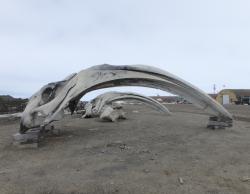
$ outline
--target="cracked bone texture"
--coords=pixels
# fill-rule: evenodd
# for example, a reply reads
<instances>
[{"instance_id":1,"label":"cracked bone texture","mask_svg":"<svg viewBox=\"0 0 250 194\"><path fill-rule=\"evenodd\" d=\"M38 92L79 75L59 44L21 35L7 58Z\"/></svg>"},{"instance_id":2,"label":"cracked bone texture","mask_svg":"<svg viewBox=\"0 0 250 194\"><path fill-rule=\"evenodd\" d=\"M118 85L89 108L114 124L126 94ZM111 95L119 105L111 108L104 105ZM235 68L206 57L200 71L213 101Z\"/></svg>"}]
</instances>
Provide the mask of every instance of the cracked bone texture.
<instances>
[{"instance_id":1,"label":"cracked bone texture","mask_svg":"<svg viewBox=\"0 0 250 194\"><path fill-rule=\"evenodd\" d=\"M117 92L111 91L113 92L107 92L98 96L86 104L85 107L86 112L85 113L83 116L85 118L94 117L98 117L102 113L103 109L104 106L108 104L110 105L114 102L122 100L136 100L142 102L159 111L168 115L172 115L171 114L167 108L163 105L157 101L149 97L144 96L136 93L126 92Z\"/></svg>"},{"instance_id":2,"label":"cracked bone texture","mask_svg":"<svg viewBox=\"0 0 250 194\"><path fill-rule=\"evenodd\" d=\"M117 66L105 64L91 67L83 70L76 74L72 74L62 81L48 84L42 88L31 97L27 106L22 116L20 126L20 132L24 133L29 129L40 126L45 126L54 121L62 119L64 109L70 107L72 111L76 106L77 102L88 92L99 89L120 86L141 86L159 89L174 94L181 96L198 107L202 109L211 116L215 116L222 119L228 120L232 120L232 116L225 108L210 97L206 93L182 79L163 70L151 66L141 65L127 65ZM43 119L37 119L37 114L39 113L43 115Z\"/></svg>"}]
</instances>

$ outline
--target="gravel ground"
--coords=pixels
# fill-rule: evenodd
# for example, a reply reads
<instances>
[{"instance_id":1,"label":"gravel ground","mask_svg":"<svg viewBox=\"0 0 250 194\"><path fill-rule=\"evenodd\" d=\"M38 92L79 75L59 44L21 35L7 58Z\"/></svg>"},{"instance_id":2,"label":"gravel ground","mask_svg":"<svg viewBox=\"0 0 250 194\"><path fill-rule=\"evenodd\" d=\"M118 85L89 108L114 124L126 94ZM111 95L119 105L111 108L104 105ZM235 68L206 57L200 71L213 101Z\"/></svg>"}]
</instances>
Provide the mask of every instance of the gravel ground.
<instances>
[{"instance_id":1,"label":"gravel ground","mask_svg":"<svg viewBox=\"0 0 250 194\"><path fill-rule=\"evenodd\" d=\"M250 106L228 106L227 108L234 114L236 119L232 128L224 130L212 130L205 128L209 117L191 105L167 105L174 114L169 117L141 105L129 105L125 107L128 119L116 123L102 122L97 119L81 119L76 116L67 116L64 120L55 123L56 128L60 128L60 135L46 138L39 149L21 149L12 145L12 135L18 131L18 120L14 119L0 121L0 194L85 194L107 194L111 193L146 194L250 194L250 121Z\"/></svg>"}]
</instances>

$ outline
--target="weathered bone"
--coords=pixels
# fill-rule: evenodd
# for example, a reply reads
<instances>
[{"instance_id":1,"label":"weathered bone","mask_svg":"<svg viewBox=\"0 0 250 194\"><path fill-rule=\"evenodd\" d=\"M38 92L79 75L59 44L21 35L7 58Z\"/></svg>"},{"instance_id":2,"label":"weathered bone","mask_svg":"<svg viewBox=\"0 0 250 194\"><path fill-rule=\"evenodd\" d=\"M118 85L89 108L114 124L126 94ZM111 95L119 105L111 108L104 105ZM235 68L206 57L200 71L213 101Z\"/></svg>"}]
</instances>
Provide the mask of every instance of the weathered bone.
<instances>
[{"instance_id":1,"label":"weathered bone","mask_svg":"<svg viewBox=\"0 0 250 194\"><path fill-rule=\"evenodd\" d=\"M62 118L64 109L68 107L72 110L74 110L79 100L88 92L98 89L119 86L141 86L159 89L181 96L198 107L202 109L212 116L218 117L220 121L232 121L232 115L222 106L202 91L191 84L163 70L153 67L141 65L123 66L114 66L105 64L92 67L81 71L77 74L74 74L62 81L49 84L44 87L32 96L22 116L20 126L20 132L23 133L29 129L39 126L44 126L54 121ZM39 113L43 114L44 119L37 119L37 115Z\"/></svg>"},{"instance_id":2,"label":"weathered bone","mask_svg":"<svg viewBox=\"0 0 250 194\"><path fill-rule=\"evenodd\" d=\"M119 119L126 119L125 115L125 111L124 113L120 108L119 110L115 109L108 105L104 105L102 112L100 114L100 119L108 121L110 121L114 122L118 120Z\"/></svg>"},{"instance_id":3,"label":"weathered bone","mask_svg":"<svg viewBox=\"0 0 250 194\"><path fill-rule=\"evenodd\" d=\"M163 105L157 101L152 98L141 95L136 93L118 92L107 92L105 93L100 95L95 98L86 104L85 107L86 112L85 113L83 116L84 118L87 117L87 118L91 117L95 117L100 116L101 112L103 111L103 107L108 104L110 104L113 102L123 100L135 100L143 102L148 105L157 110L168 115L172 115L171 114L167 108Z\"/></svg>"}]
</instances>

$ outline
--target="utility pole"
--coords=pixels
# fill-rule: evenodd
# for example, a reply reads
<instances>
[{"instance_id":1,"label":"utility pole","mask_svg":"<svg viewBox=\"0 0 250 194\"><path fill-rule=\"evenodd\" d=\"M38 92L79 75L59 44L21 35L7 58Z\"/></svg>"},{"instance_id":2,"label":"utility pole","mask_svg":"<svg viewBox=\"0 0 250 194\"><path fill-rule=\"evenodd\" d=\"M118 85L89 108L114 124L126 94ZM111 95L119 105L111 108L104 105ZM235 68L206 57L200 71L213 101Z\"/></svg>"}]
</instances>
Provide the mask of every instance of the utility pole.
<instances>
[{"instance_id":1,"label":"utility pole","mask_svg":"<svg viewBox=\"0 0 250 194\"><path fill-rule=\"evenodd\" d=\"M216 93L216 84L213 85L213 91L215 95Z\"/></svg>"}]
</instances>

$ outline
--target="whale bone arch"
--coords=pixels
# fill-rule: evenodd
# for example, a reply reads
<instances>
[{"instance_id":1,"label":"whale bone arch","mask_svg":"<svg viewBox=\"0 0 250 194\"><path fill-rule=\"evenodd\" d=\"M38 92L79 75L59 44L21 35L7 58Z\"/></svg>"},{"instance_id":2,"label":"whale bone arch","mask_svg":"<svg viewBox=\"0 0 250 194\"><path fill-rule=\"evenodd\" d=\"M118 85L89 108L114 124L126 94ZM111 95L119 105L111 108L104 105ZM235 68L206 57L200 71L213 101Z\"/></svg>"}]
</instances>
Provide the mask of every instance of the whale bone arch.
<instances>
[{"instance_id":1,"label":"whale bone arch","mask_svg":"<svg viewBox=\"0 0 250 194\"><path fill-rule=\"evenodd\" d=\"M128 92L120 92L112 91L110 92L106 92L102 94L99 95L86 104L85 107L86 112L83 116L83 118L88 117L86 118L100 116L101 112L102 114L103 109L106 105L110 105L114 102L120 101L123 100L134 100L142 102L159 111L168 115L171 115L170 111L167 109L168 108L156 100L152 98L142 95L136 93Z\"/></svg>"},{"instance_id":2,"label":"whale bone arch","mask_svg":"<svg viewBox=\"0 0 250 194\"><path fill-rule=\"evenodd\" d=\"M161 69L155 67L143 65L125 65L117 66L104 64L91 67L81 71L76 74L72 74L63 80L58 82L50 83L43 87L31 97L22 115L20 125L20 133L25 133L27 130L38 127L45 126L54 121L59 120L64 116L64 110L68 107L72 110L74 110L78 102L87 93L99 89L120 86L140 86L158 89L181 96L198 107L202 109L214 118L216 117L218 121L230 122L228 126L231 126L232 120L232 115L221 105L204 92L193 85L180 78ZM42 114L43 119L38 119L38 113Z\"/></svg>"}]
</instances>

